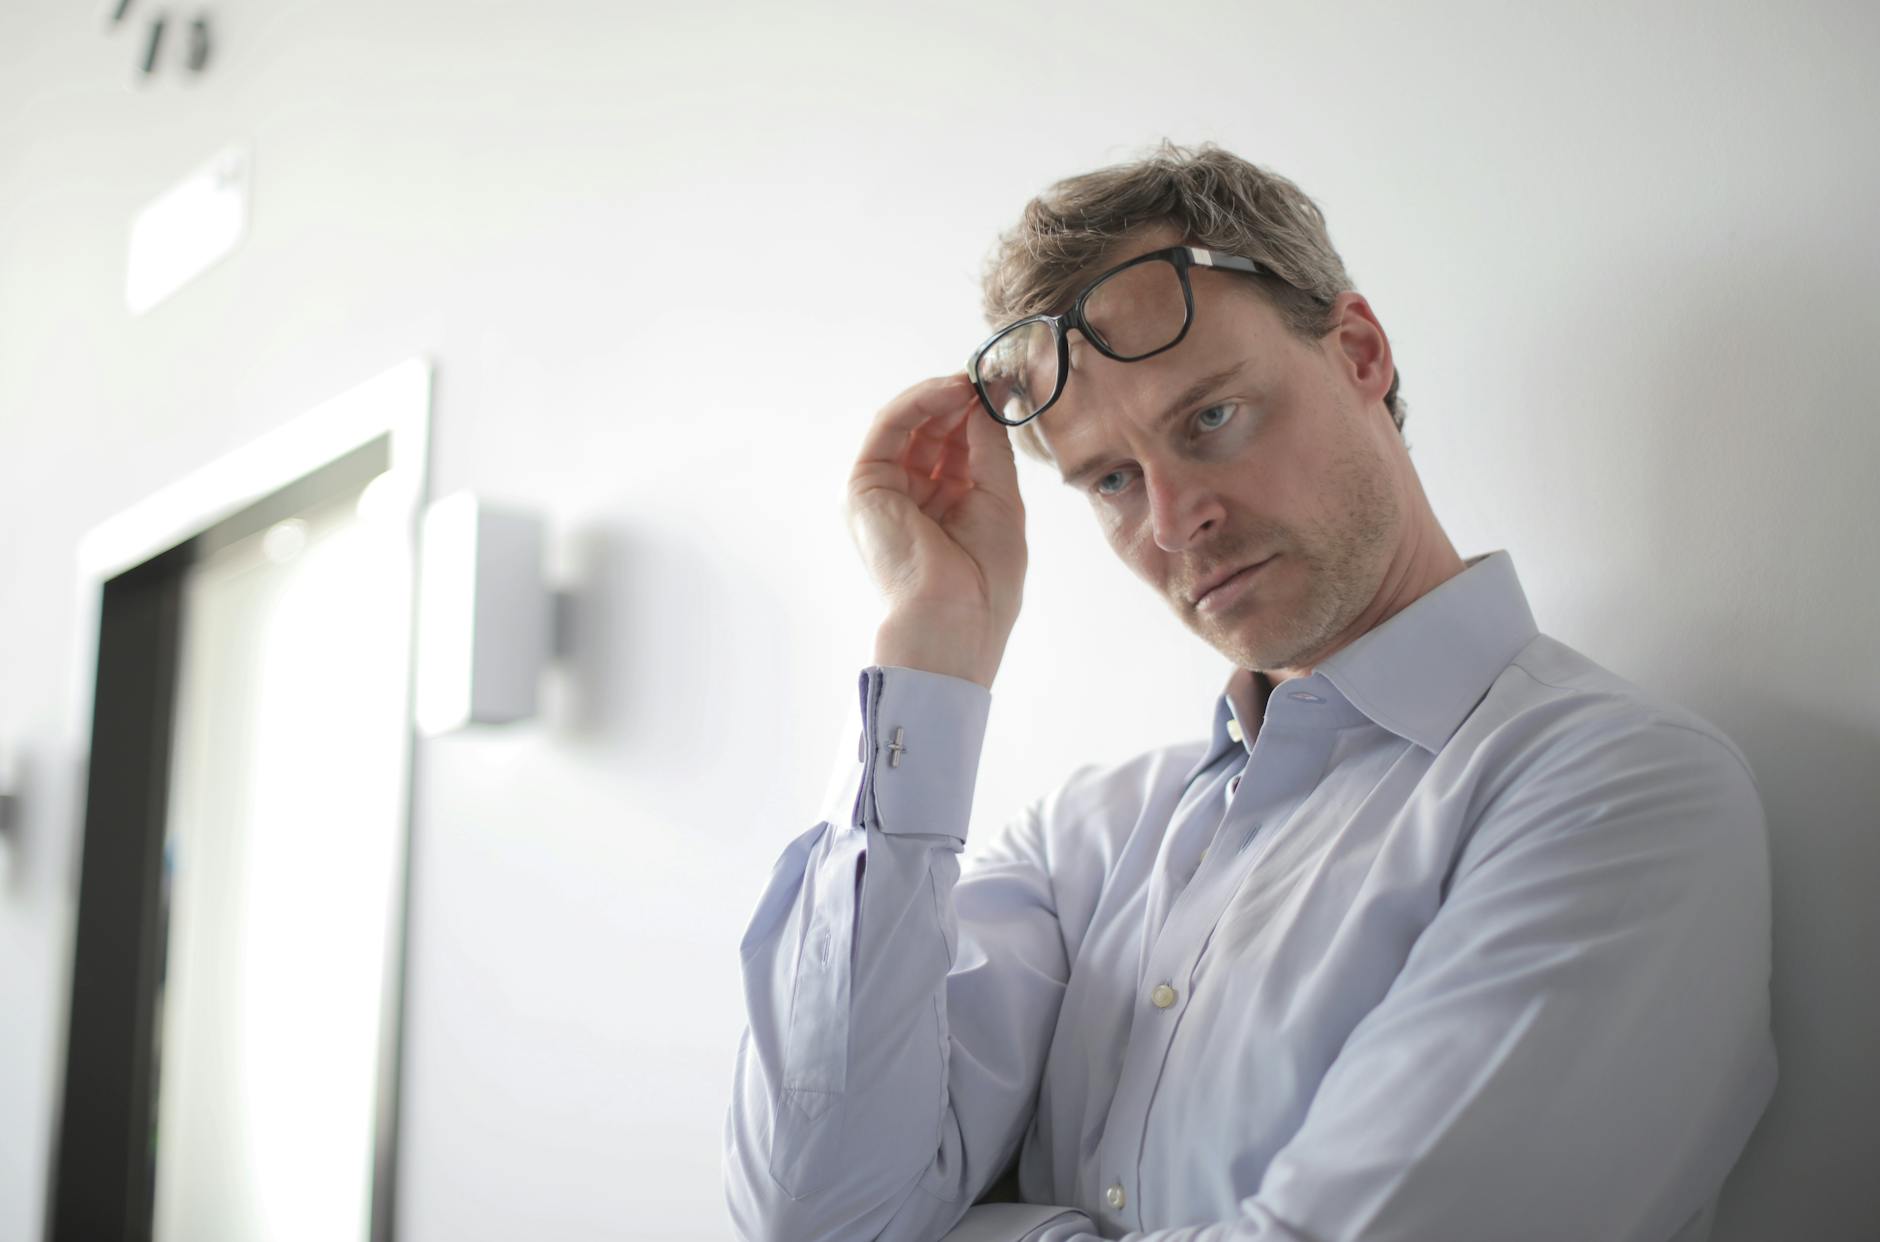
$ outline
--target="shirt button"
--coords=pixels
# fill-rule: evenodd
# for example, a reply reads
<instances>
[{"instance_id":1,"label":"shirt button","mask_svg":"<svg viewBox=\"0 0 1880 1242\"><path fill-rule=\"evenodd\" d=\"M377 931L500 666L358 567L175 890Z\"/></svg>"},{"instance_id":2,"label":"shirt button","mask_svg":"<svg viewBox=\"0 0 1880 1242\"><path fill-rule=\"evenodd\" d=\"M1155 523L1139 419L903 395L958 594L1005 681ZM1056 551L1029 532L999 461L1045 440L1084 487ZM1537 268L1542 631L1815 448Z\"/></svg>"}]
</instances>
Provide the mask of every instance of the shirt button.
<instances>
[{"instance_id":1,"label":"shirt button","mask_svg":"<svg viewBox=\"0 0 1880 1242\"><path fill-rule=\"evenodd\" d=\"M1232 740L1236 742L1243 742L1243 733L1238 720L1231 717L1225 724L1226 731Z\"/></svg>"},{"instance_id":2,"label":"shirt button","mask_svg":"<svg viewBox=\"0 0 1880 1242\"><path fill-rule=\"evenodd\" d=\"M1177 998L1177 992L1167 984L1158 984L1151 992L1150 997L1152 1004L1159 1009L1165 1009L1171 1006Z\"/></svg>"},{"instance_id":3,"label":"shirt button","mask_svg":"<svg viewBox=\"0 0 1880 1242\"><path fill-rule=\"evenodd\" d=\"M1123 1208L1126 1202L1123 1187L1119 1184L1112 1184L1106 1191L1106 1200L1111 1208L1119 1210Z\"/></svg>"}]
</instances>

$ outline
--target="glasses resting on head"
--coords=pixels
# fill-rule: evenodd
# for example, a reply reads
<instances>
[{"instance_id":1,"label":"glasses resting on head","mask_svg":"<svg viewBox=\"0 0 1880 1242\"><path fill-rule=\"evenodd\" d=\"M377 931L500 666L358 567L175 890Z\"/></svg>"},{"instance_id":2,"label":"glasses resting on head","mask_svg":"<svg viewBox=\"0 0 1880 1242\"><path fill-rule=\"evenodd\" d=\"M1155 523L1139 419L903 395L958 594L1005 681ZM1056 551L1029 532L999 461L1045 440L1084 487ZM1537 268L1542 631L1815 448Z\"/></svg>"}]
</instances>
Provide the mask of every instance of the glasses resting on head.
<instances>
[{"instance_id":1,"label":"glasses resting on head","mask_svg":"<svg viewBox=\"0 0 1880 1242\"><path fill-rule=\"evenodd\" d=\"M1269 266L1251 259L1190 246L1173 246L1138 256L1097 276L1062 315L1031 315L999 329L971 353L966 369L984 409L1001 424L1017 427L1042 414L1062 393L1070 366L1068 330L1076 327L1101 354L1121 362L1139 361L1168 350L1183 340L1193 321L1194 303L1189 273L1196 266L1278 277Z\"/></svg>"}]
</instances>

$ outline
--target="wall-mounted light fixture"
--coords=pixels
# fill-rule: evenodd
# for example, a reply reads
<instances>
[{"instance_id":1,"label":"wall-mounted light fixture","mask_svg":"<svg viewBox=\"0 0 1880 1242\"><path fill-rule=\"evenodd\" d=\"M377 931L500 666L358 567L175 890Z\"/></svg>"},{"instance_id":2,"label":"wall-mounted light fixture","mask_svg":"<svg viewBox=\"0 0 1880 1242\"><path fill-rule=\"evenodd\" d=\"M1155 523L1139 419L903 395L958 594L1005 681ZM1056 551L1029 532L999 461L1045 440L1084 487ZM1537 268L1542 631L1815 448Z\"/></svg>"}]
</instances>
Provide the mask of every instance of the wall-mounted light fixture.
<instances>
[{"instance_id":1,"label":"wall-mounted light fixture","mask_svg":"<svg viewBox=\"0 0 1880 1242\"><path fill-rule=\"evenodd\" d=\"M536 716L541 676L555 655L557 598L544 576L544 524L537 515L481 502L473 493L461 492L434 502L424 514L420 547L416 720L420 732L432 736L475 724L501 724Z\"/></svg>"},{"instance_id":2,"label":"wall-mounted light fixture","mask_svg":"<svg viewBox=\"0 0 1880 1242\"><path fill-rule=\"evenodd\" d=\"M16 849L17 826L20 813L19 779L16 756L11 747L0 745L0 870L5 868Z\"/></svg>"}]
</instances>

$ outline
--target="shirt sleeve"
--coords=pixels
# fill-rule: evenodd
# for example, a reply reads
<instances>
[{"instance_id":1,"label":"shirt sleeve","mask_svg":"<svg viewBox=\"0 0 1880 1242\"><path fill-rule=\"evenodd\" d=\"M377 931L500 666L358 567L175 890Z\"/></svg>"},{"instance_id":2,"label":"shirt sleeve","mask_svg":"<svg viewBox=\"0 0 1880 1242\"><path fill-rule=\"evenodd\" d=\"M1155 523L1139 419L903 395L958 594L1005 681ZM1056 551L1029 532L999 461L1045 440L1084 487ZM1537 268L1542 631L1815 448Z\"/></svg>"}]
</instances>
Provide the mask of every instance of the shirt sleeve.
<instances>
[{"instance_id":1,"label":"shirt sleeve","mask_svg":"<svg viewBox=\"0 0 1880 1242\"><path fill-rule=\"evenodd\" d=\"M962 880L960 866L991 693L972 681L913 669L873 666L861 674L857 704L817 824L788 844L775 866L740 945L747 1025L739 1046L725 1132L725 1191L736 1233L744 1239L938 1239L953 1227L1012 1160L1031 1117L1046 1051L1069 970L1043 857L1035 804L1006 826L999 850Z\"/></svg>"},{"instance_id":2,"label":"shirt sleeve","mask_svg":"<svg viewBox=\"0 0 1880 1242\"><path fill-rule=\"evenodd\" d=\"M1354 1029L1322 1081L1302 1124L1232 1220L1125 1234L1124 1242L1391 1242L1652 1241L1706 1236L1709 1208L1772 1094L1777 1069L1769 1016L1770 902L1765 816L1751 776L1731 747L1682 725L1615 728L1567 749L1493 797L1459 858L1444 903L1416 941L1386 997ZM1097 1235L1064 1227L1042 1235L1051 1242L1098 1242Z\"/></svg>"}]
</instances>

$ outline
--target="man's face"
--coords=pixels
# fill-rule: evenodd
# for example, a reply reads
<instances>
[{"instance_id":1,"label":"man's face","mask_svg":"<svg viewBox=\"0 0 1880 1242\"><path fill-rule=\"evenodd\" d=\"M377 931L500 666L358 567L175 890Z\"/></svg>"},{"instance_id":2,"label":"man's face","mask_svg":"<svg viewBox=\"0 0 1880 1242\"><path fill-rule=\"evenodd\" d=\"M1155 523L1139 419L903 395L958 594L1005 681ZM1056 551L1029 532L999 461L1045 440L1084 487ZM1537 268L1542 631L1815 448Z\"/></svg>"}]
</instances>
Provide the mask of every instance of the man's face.
<instances>
[{"instance_id":1,"label":"man's face","mask_svg":"<svg viewBox=\"0 0 1880 1242\"><path fill-rule=\"evenodd\" d=\"M1143 361L1123 363L1104 357L1075 332L1070 338L1071 370L1062 396L1037 422L1065 481L1087 498L1109 543L1128 566L1165 597L1182 621L1239 667L1263 670L1307 669L1356 634L1399 552L1408 506L1406 450L1381 401L1392 376L1388 343L1361 296L1340 294L1337 328L1315 344L1299 340L1243 275L1200 268L1191 270L1194 321L1180 345ZM1155 232L1114 255L1106 267L1181 239ZM1270 563L1204 599L1204 592L1217 578L1269 557Z\"/></svg>"}]
</instances>

